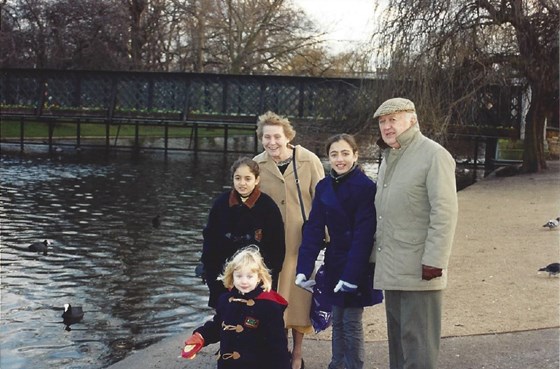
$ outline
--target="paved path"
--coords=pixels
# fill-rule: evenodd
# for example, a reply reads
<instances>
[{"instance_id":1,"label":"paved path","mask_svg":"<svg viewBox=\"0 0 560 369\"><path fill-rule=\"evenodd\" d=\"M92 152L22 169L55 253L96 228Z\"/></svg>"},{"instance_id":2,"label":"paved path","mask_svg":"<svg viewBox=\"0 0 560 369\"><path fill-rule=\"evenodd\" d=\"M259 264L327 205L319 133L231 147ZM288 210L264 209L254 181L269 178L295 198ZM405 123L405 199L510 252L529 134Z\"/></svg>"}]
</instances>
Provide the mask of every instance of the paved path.
<instances>
[{"instance_id":1,"label":"paved path","mask_svg":"<svg viewBox=\"0 0 560 369\"><path fill-rule=\"evenodd\" d=\"M557 327L523 332L443 338L439 364L440 369L559 369L559 335L560 331ZM200 352L194 360L187 360L180 357L180 353L185 337L181 336L175 336L164 340L145 349L132 354L123 360L109 367L109 369L183 369L187 368L200 369L216 369L216 363L213 354L218 348L217 344L206 347ZM308 337L304 342L306 369L327 369L330 357L330 341L318 340ZM366 362L365 369L388 368L388 354L386 341L366 342Z\"/></svg>"}]
</instances>

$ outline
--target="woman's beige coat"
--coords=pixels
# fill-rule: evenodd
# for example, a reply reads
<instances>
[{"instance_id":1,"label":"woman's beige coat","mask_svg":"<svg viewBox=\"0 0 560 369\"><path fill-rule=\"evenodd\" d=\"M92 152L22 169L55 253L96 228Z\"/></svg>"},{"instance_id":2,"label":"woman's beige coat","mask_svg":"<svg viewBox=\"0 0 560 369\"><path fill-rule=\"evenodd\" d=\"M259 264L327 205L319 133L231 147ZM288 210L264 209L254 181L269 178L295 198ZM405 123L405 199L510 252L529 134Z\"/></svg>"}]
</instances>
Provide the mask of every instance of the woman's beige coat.
<instances>
[{"instance_id":1,"label":"woman's beige coat","mask_svg":"<svg viewBox=\"0 0 560 369\"><path fill-rule=\"evenodd\" d=\"M298 252L302 239L301 229L303 222L295 180L293 162L289 164L284 174L280 172L275 162L265 151L253 158L260 165L260 187L261 191L271 196L280 209L284 222L286 246L286 254L282 270L279 277L278 292L290 303L285 313L285 322L287 328L298 326L311 326L309 315L311 302L311 294L305 290L295 285L295 276ZM299 145L296 145L296 162L306 217L308 216L315 193L315 185L325 176L325 170L320 160L315 154Z\"/></svg>"}]
</instances>

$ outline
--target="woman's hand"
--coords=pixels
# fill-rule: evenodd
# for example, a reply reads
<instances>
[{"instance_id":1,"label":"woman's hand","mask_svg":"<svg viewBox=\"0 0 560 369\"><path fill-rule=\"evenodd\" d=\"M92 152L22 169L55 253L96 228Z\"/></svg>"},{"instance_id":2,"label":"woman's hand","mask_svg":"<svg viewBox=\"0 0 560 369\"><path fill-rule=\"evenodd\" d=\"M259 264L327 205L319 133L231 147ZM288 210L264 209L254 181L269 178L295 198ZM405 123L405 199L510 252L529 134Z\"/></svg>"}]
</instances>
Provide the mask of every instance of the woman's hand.
<instances>
[{"instance_id":1,"label":"woman's hand","mask_svg":"<svg viewBox=\"0 0 560 369\"><path fill-rule=\"evenodd\" d=\"M357 285L351 284L342 280L339 280L339 281L335 287L334 290L335 294L336 293L340 291L349 293L354 292L357 290Z\"/></svg>"},{"instance_id":2,"label":"woman's hand","mask_svg":"<svg viewBox=\"0 0 560 369\"><path fill-rule=\"evenodd\" d=\"M313 293L313 287L316 283L315 280L307 280L307 277L303 274L301 273L296 275L295 283L297 286L306 290L309 292Z\"/></svg>"}]
</instances>

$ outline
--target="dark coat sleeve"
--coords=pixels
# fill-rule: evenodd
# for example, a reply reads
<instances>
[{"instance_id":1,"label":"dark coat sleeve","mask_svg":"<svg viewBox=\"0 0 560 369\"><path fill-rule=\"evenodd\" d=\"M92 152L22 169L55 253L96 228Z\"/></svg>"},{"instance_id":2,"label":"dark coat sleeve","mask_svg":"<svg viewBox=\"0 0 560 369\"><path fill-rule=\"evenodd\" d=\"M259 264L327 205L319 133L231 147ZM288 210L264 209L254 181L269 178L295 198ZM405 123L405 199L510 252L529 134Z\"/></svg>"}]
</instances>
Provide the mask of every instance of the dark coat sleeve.
<instances>
[{"instance_id":1,"label":"dark coat sleeve","mask_svg":"<svg viewBox=\"0 0 560 369\"><path fill-rule=\"evenodd\" d=\"M260 201L262 201L264 206L265 225L262 254L268 268L271 269L271 274L274 281L278 281L278 276L282 268L285 256L285 240L284 225L281 213L278 207L271 197L263 193L262 192Z\"/></svg>"},{"instance_id":2,"label":"dark coat sleeve","mask_svg":"<svg viewBox=\"0 0 560 369\"><path fill-rule=\"evenodd\" d=\"M228 202L229 193L222 193L215 201L209 213L207 224L203 230L203 246L201 260L204 265L206 277L206 282L209 289L209 297L208 306L216 308L219 296L226 291L221 281L216 280L222 271L225 260L234 252L231 246L231 242L224 237L224 226L227 222L225 218L229 215Z\"/></svg>"},{"instance_id":3,"label":"dark coat sleeve","mask_svg":"<svg viewBox=\"0 0 560 369\"><path fill-rule=\"evenodd\" d=\"M221 337L220 336L222 329L222 324L223 320L222 316L226 301L230 294L223 294L219 299L218 308L216 308L216 312L212 319L208 321L202 326L196 329L195 329L193 333L200 333L204 339L204 346L214 343L219 342Z\"/></svg>"},{"instance_id":4,"label":"dark coat sleeve","mask_svg":"<svg viewBox=\"0 0 560 369\"><path fill-rule=\"evenodd\" d=\"M315 262L321 250L324 246L326 219L326 210L324 205L321 200L322 194L331 178L327 177L320 181L316 187L316 194L313 200L309 218L304 228L303 232L302 243L299 249L298 260L296 274L302 273L309 279L315 267Z\"/></svg>"},{"instance_id":5,"label":"dark coat sleeve","mask_svg":"<svg viewBox=\"0 0 560 369\"><path fill-rule=\"evenodd\" d=\"M207 270L207 274L209 269L215 270L217 268L221 270L224 259L228 256L226 247L227 243L223 236L223 220L222 218L228 214L228 199L229 193L223 193L215 200L209 213L207 224L203 230L203 241L202 260Z\"/></svg>"}]
</instances>

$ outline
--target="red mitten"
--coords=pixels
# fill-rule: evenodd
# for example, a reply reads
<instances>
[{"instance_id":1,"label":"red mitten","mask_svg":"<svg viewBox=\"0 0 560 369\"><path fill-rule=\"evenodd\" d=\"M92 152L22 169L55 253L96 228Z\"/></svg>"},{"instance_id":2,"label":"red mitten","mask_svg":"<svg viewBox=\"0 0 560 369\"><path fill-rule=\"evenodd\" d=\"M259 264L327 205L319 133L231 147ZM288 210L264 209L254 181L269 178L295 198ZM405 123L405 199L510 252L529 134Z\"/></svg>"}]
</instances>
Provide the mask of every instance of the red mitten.
<instances>
[{"instance_id":1,"label":"red mitten","mask_svg":"<svg viewBox=\"0 0 560 369\"><path fill-rule=\"evenodd\" d=\"M185 346L181 354L183 358L194 359L197 353L201 350L204 345L204 338L197 332L190 337L185 341Z\"/></svg>"}]
</instances>

